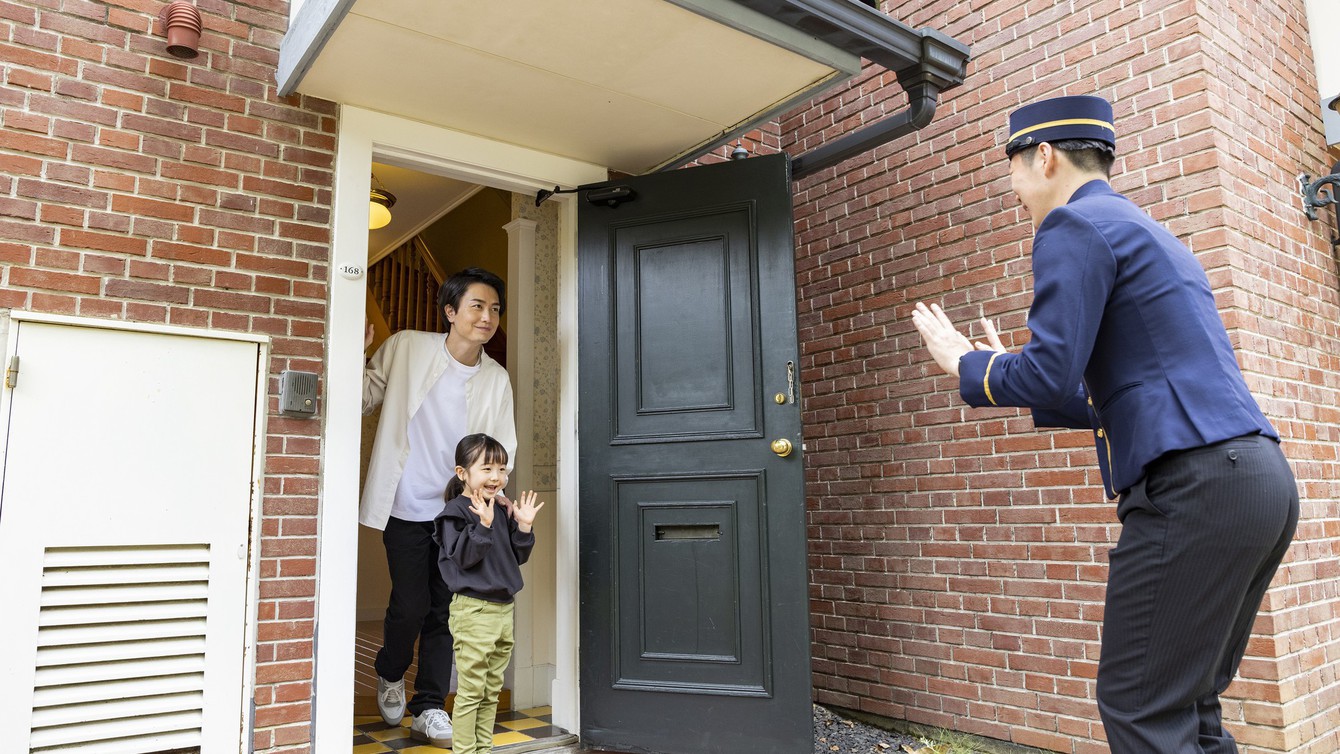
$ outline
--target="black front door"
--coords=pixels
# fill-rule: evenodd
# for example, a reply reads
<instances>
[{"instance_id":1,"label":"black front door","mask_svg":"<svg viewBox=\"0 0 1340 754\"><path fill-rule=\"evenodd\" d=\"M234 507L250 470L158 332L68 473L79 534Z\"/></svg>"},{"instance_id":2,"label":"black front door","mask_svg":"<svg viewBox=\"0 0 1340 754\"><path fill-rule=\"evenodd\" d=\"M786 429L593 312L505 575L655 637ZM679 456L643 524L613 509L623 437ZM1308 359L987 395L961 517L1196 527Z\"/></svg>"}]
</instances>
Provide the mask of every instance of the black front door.
<instances>
[{"instance_id":1,"label":"black front door","mask_svg":"<svg viewBox=\"0 0 1340 754\"><path fill-rule=\"evenodd\" d=\"M789 158L777 155L638 177L612 184L630 189L633 198L614 205L589 201L623 192L587 191L579 211L580 443L581 737L586 746L616 751L667 754L718 752L809 752L812 746L805 522L798 394L794 273Z\"/></svg>"}]
</instances>

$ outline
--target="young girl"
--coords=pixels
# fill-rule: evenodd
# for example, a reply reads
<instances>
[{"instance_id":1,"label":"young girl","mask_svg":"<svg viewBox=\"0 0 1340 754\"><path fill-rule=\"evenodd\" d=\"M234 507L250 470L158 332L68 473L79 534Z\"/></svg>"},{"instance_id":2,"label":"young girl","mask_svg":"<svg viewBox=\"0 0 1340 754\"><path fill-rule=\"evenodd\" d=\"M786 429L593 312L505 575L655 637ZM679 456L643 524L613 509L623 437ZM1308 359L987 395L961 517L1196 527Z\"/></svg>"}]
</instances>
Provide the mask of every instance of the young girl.
<instances>
[{"instance_id":1,"label":"young girl","mask_svg":"<svg viewBox=\"0 0 1340 754\"><path fill-rule=\"evenodd\" d=\"M455 450L456 476L447 485L445 509L435 518L434 535L440 546L439 567L452 596L448 621L456 657L457 691L452 714L454 740L449 744L455 754L491 753L498 699L513 647L513 598L523 585L519 566L527 561L535 542L532 526L541 506L533 491L522 492L513 505L511 516L493 500L507 484L507 452L497 440L485 434L471 434L462 439Z\"/></svg>"}]
</instances>

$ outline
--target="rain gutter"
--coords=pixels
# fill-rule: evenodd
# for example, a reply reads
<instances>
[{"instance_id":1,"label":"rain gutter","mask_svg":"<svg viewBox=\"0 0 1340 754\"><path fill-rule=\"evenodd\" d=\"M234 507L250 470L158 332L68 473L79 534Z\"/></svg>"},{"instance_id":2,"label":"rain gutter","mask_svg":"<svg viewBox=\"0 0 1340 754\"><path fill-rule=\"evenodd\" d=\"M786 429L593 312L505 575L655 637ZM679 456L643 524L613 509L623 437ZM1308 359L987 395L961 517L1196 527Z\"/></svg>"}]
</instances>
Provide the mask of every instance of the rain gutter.
<instances>
[{"instance_id":1,"label":"rain gutter","mask_svg":"<svg viewBox=\"0 0 1340 754\"><path fill-rule=\"evenodd\" d=\"M914 29L867 5L849 0L733 0L736 4L762 13L838 48L858 55L894 73L909 99L906 109L884 117L877 122L800 155L793 160L793 178L799 179L927 126L934 116L940 93L963 83L970 54L968 46L934 29Z\"/></svg>"}]
</instances>

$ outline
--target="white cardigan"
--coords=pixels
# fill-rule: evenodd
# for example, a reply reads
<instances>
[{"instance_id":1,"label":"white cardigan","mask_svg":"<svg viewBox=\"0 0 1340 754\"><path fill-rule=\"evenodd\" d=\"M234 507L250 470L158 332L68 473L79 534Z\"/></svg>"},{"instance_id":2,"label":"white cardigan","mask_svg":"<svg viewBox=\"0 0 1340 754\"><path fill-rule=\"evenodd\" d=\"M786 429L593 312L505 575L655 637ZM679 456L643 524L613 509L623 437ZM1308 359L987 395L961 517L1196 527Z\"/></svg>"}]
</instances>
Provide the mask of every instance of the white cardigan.
<instances>
[{"instance_id":1,"label":"white cardigan","mask_svg":"<svg viewBox=\"0 0 1340 754\"><path fill-rule=\"evenodd\" d=\"M407 330L394 333L374 354L364 371L362 404L364 414L370 413L379 403L383 406L361 500L359 523L383 531L392 510L395 492L409 453L408 424L429 391L449 366L444 334ZM512 390L506 370L482 351L480 370L466 382L466 431L486 433L498 440L508 451L508 471L513 467L517 445Z\"/></svg>"}]
</instances>

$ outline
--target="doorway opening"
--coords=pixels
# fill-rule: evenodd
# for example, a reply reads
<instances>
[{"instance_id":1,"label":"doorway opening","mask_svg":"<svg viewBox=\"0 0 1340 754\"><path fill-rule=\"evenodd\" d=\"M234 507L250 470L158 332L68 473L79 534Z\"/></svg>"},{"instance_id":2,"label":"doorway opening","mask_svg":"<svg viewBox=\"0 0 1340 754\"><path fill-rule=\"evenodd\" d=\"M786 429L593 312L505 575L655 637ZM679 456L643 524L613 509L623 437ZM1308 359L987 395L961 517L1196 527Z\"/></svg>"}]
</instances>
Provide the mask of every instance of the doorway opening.
<instances>
[{"instance_id":1,"label":"doorway opening","mask_svg":"<svg viewBox=\"0 0 1340 754\"><path fill-rule=\"evenodd\" d=\"M559 652L553 628L558 618L555 500L558 496L558 390L560 373L558 337L559 209L556 202L535 208L533 196L425 172L415 167L374 162L371 169L380 184L397 196L390 225L368 232L366 318L375 331L369 354L394 332L405 329L445 332L436 303L437 289L446 277L468 267L481 267L498 275L506 283L507 307L500 329L486 347L487 354L507 369L513 386L518 446L507 494L532 489L548 503L536 523L537 541L529 562L522 568L525 586L516 599L516 645L500 700L496 746L567 737L566 731L552 726L549 711ZM358 526L354 679L355 745L390 741L386 735L408 734L408 720L399 731L387 731L377 712L373 663L382 642L382 623L391 587L380 531ZM377 409L362 419L359 487L366 473L381 409ZM406 694L412 695L418 662L406 674Z\"/></svg>"}]
</instances>

